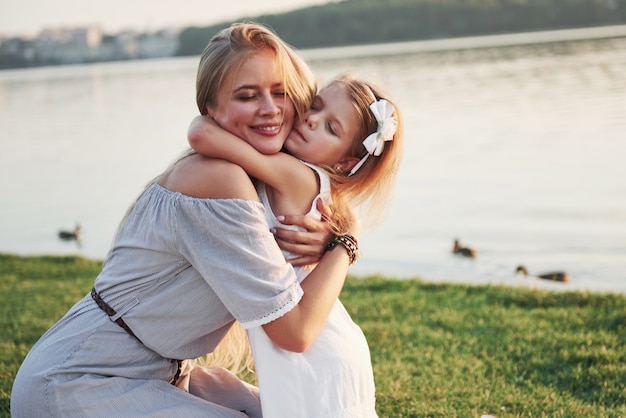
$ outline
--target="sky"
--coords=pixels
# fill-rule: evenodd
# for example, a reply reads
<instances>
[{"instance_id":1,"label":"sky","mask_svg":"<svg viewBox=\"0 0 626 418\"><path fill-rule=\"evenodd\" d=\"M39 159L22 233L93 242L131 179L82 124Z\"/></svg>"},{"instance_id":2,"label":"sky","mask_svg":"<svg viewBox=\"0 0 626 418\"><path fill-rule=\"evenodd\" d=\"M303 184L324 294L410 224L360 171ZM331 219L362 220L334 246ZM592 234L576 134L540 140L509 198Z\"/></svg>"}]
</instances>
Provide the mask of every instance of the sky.
<instances>
[{"instance_id":1,"label":"sky","mask_svg":"<svg viewBox=\"0 0 626 418\"><path fill-rule=\"evenodd\" d=\"M219 22L264 14L285 12L308 6L327 3L331 0L112 0L0 0L0 36L36 36L43 28L77 27L98 24L105 33L112 34L125 30L152 31L171 26L207 26Z\"/></svg>"}]
</instances>

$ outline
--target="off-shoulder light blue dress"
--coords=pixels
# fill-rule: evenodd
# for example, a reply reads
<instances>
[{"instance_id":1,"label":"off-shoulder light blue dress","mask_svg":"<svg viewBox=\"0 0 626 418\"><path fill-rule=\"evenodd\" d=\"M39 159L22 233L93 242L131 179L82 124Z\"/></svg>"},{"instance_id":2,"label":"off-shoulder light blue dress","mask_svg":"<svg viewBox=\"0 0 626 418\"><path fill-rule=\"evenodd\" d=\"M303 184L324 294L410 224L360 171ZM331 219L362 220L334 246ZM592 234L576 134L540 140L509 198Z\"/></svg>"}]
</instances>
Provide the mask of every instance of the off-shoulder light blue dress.
<instances>
[{"instance_id":1,"label":"off-shoulder light blue dress","mask_svg":"<svg viewBox=\"0 0 626 418\"><path fill-rule=\"evenodd\" d=\"M11 413L14 418L27 417L242 417L243 413L200 399L168 383L177 371L177 359L193 359L212 351L236 319L245 328L258 327L279 317L296 306L303 293L292 267L286 263L266 223L263 206L259 202L230 199L198 199L167 190L155 182L144 191L124 220L94 286L101 296L118 314L110 318L99 308L89 294L75 304L32 348L18 371L11 394ZM113 320L120 316L138 338L132 337Z\"/></svg>"}]
</instances>

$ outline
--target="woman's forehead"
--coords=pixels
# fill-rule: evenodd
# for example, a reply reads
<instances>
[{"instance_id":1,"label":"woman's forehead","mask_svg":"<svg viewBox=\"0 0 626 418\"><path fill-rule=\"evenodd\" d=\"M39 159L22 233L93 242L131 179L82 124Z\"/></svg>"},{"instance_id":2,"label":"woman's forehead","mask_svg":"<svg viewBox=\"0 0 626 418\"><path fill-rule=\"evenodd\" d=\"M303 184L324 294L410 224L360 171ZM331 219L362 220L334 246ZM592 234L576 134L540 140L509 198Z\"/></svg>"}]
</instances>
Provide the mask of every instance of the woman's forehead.
<instances>
[{"instance_id":1,"label":"woman's forehead","mask_svg":"<svg viewBox=\"0 0 626 418\"><path fill-rule=\"evenodd\" d=\"M243 58L228 70L220 85L220 91L218 96L224 93L229 94L239 90L251 89L274 88L282 86L283 80L278 61L273 54L269 53L258 52L247 56Z\"/></svg>"}]
</instances>

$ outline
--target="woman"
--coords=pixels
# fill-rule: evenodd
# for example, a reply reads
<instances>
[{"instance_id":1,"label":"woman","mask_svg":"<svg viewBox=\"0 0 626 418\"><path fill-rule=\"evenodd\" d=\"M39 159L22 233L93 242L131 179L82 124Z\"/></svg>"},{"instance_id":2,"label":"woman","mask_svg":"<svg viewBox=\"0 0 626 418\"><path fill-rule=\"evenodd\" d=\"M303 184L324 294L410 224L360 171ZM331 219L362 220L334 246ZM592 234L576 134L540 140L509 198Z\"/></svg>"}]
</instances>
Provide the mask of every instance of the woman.
<instances>
[{"instance_id":1,"label":"woman","mask_svg":"<svg viewBox=\"0 0 626 418\"><path fill-rule=\"evenodd\" d=\"M323 255L317 268L299 285L292 266L286 263L268 228L255 188L244 170L232 163L191 154L174 164L145 189L124 220L91 293L80 301L34 345L16 376L11 399L12 417L52 416L235 417L258 414L258 395L245 383L234 389L248 395L241 409L240 398L217 405L173 386L180 377L181 359L194 359L212 351L236 319L245 329L261 325L270 339L284 350L303 352L319 334L341 290L354 249L338 245ZM214 37L203 53L198 71L197 100L201 114L209 112L223 128L243 139L265 154L278 152L291 129L295 114L306 111L316 90L309 68L276 35L259 25L235 25ZM305 254L299 262L309 263L320 246L302 244L302 233L282 231L283 249ZM286 215L285 220L311 229L312 221ZM210 372L195 365L188 374L192 379L196 372L211 380ZM348 230L352 236L359 233L356 223Z\"/></svg>"}]
</instances>

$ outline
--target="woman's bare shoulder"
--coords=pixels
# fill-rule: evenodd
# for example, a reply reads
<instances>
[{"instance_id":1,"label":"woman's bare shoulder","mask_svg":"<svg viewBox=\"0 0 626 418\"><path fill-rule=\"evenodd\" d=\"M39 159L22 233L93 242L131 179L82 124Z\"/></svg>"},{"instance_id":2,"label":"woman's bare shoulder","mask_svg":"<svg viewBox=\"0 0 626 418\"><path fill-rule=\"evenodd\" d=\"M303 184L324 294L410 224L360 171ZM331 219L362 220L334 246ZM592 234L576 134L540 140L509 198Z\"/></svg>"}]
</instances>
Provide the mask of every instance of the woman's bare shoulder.
<instances>
[{"instance_id":1,"label":"woman's bare shoulder","mask_svg":"<svg viewBox=\"0 0 626 418\"><path fill-rule=\"evenodd\" d=\"M242 168L228 161L209 158L197 154L193 154L179 161L161 176L157 180L159 184L170 190L194 197L201 198L258 200L257 193L249 177Z\"/></svg>"}]
</instances>

